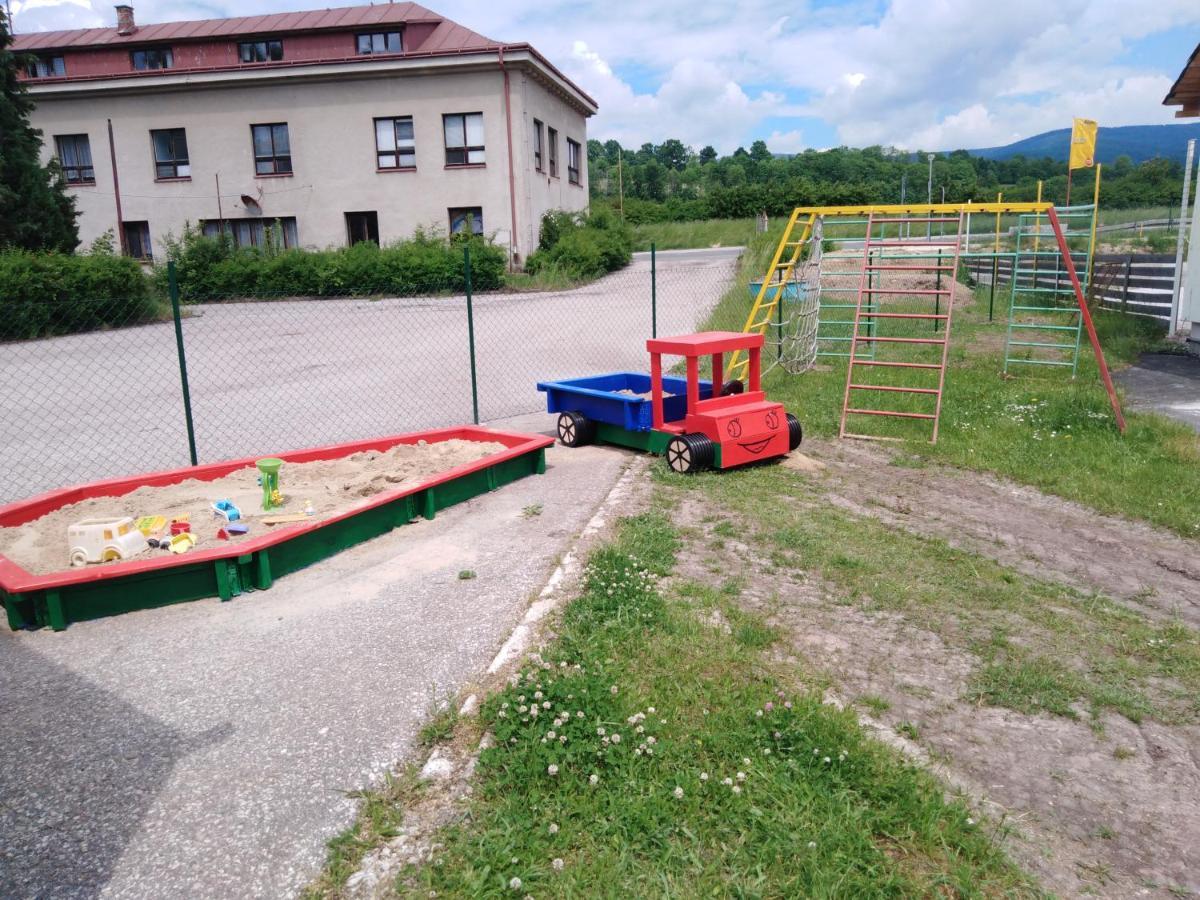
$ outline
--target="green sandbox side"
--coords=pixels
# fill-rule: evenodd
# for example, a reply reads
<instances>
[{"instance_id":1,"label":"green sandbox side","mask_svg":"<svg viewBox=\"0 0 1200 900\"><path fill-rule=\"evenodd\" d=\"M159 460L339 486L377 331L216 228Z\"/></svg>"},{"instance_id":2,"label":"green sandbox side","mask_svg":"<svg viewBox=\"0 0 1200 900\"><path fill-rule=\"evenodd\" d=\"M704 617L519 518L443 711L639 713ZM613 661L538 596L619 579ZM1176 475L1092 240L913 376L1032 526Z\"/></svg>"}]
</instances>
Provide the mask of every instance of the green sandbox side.
<instances>
[{"instance_id":1,"label":"green sandbox side","mask_svg":"<svg viewBox=\"0 0 1200 900\"><path fill-rule=\"evenodd\" d=\"M0 590L11 629L48 626L59 631L70 623L215 596L228 600L247 591L268 589L276 578L299 570L364 541L383 535L420 515L431 520L438 511L531 475L545 472L545 449L538 449L471 472L447 482L423 489L264 549L238 557L180 565L163 570L140 573L27 594L10 594Z\"/></svg>"}]
</instances>

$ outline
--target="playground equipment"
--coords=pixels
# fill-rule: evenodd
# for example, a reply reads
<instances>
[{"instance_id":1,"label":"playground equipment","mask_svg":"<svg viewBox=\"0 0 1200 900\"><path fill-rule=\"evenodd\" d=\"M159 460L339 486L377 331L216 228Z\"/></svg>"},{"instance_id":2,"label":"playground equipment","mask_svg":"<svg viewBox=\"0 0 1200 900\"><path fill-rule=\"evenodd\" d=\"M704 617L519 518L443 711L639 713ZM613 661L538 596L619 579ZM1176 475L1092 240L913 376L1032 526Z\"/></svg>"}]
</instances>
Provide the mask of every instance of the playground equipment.
<instances>
[{"instance_id":1,"label":"playground equipment","mask_svg":"<svg viewBox=\"0 0 1200 900\"><path fill-rule=\"evenodd\" d=\"M280 460L297 463L337 459L368 451L382 453L398 445L460 440L501 443L505 449L415 483L401 484L367 498L352 510L322 519L310 517L284 528L264 529L240 541L202 544L181 555L167 553L93 569L34 574L0 555L0 598L12 629L46 626L59 630L71 622L213 596L228 600L245 592L271 588L274 580L406 524L418 516L433 520L437 511L545 470L544 450L554 442L549 438L468 426L377 438L280 454ZM120 498L144 486L166 486L188 479L211 481L243 470L256 462L252 457L65 488L0 507L0 527L21 526L67 505L95 497ZM127 518L131 532L142 538Z\"/></svg>"},{"instance_id":2,"label":"playground equipment","mask_svg":"<svg viewBox=\"0 0 1200 900\"><path fill-rule=\"evenodd\" d=\"M131 517L85 519L68 527L69 560L72 567L81 567L87 564L127 559L145 551L149 546L146 537L135 525Z\"/></svg>"},{"instance_id":3,"label":"playground equipment","mask_svg":"<svg viewBox=\"0 0 1200 900\"><path fill-rule=\"evenodd\" d=\"M1124 433L1125 422L1084 296L1095 247L1096 203L1062 210L1071 227L1064 229L1057 210L1049 202L1005 203L1000 195L996 203L877 205L796 208L791 214L745 322L743 333L766 335L775 324L781 348L787 339L782 332L786 296L792 291L819 298L816 356L851 357L862 367L875 360L884 341L875 340L882 317L877 301L885 265L877 264L892 251L881 245L890 222L897 222L896 240L946 253L946 226L957 222L956 260L983 257L992 262L992 287L994 292L998 259L1011 258L1013 270L1005 367L1018 362L1076 366L1081 329L1086 329L1118 427ZM995 234L971 247L970 216L996 216ZM1055 301L1018 303L1028 284L1044 293L1072 295L1072 305L1059 307ZM1018 216L1015 252L1001 248L1001 216ZM953 280L957 266L946 266L944 257L925 269L934 273L937 285L926 293L940 299L942 277ZM1067 238L1081 239L1086 233L1089 244L1082 281ZM731 354L724 376L728 379L742 378L749 365L744 353ZM937 409L916 418L932 418L936 431L945 366L939 362L939 387L926 387L937 400ZM1072 358L1048 361L1043 354L1071 350ZM1021 341L1026 333L1052 336L1046 341ZM843 249L829 253L828 242L837 241ZM857 295L857 303L846 302L850 293ZM1042 251L1042 237L1048 245L1054 248ZM881 229L878 238L871 237L875 227ZM936 305L931 317L942 315ZM1022 347L1017 357L1011 347ZM848 282L857 276L856 287Z\"/></svg>"},{"instance_id":4,"label":"playground equipment","mask_svg":"<svg viewBox=\"0 0 1200 900\"><path fill-rule=\"evenodd\" d=\"M802 436L801 423L780 404L768 401L761 389L763 335L728 332L704 332L675 337L650 339L646 345L651 357L651 374L623 372L538 384L537 389L546 393L548 413L558 413L557 432L564 446L575 447L599 441L665 455L670 469L686 474L709 468L725 469L784 455L799 446ZM748 388L736 381L722 385L699 378L701 357L711 357L712 373L721 374L724 355L733 352L747 353ZM686 379L663 375L662 355L683 356L686 363Z\"/></svg>"},{"instance_id":5,"label":"playground equipment","mask_svg":"<svg viewBox=\"0 0 1200 900\"><path fill-rule=\"evenodd\" d=\"M223 519L228 522L233 522L238 520L242 517L239 509L231 500L225 499L216 501L211 505L215 516Z\"/></svg>"},{"instance_id":6,"label":"playground equipment","mask_svg":"<svg viewBox=\"0 0 1200 900\"><path fill-rule=\"evenodd\" d=\"M260 479L263 491L262 509L268 512L281 506L283 499L278 489L279 485L279 471L283 461L277 458L264 458L256 461L256 465L261 475Z\"/></svg>"}]
</instances>

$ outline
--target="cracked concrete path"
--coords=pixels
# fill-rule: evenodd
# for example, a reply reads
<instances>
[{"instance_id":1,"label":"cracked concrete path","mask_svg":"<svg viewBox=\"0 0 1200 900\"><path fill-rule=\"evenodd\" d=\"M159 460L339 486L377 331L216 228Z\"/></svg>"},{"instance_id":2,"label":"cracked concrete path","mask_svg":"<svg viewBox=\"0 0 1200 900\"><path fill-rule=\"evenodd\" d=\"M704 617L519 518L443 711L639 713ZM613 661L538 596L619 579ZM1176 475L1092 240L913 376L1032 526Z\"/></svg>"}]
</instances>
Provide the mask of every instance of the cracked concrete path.
<instances>
[{"instance_id":1,"label":"cracked concrete path","mask_svg":"<svg viewBox=\"0 0 1200 900\"><path fill-rule=\"evenodd\" d=\"M548 471L439 513L435 521L413 523L228 603L205 600L72 625L65 632L0 632L0 743L7 751L0 773L0 896L49 898L278 897L293 895L319 871L328 839L353 822L357 803L349 795L413 753L416 734L435 702L467 687L481 673L629 460L626 455L594 447L573 450L548 449ZM553 421L545 415L502 423L509 429L547 430ZM458 572L469 569L478 577L460 581Z\"/></svg>"}]
</instances>

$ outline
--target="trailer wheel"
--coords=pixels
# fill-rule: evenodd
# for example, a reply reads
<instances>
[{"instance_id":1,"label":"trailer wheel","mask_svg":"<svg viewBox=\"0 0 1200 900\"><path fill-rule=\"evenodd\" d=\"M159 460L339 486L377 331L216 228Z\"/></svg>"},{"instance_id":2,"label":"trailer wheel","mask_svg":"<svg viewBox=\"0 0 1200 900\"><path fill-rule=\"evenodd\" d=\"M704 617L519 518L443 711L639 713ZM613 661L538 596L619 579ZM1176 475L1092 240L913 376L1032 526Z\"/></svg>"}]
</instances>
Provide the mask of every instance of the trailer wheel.
<instances>
[{"instance_id":1,"label":"trailer wheel","mask_svg":"<svg viewBox=\"0 0 1200 900\"><path fill-rule=\"evenodd\" d=\"M800 421L792 414L788 413L786 416L789 434L789 453L799 447L802 441L802 427Z\"/></svg>"},{"instance_id":2,"label":"trailer wheel","mask_svg":"<svg viewBox=\"0 0 1200 900\"><path fill-rule=\"evenodd\" d=\"M572 448L586 445L593 442L595 435L595 424L578 412L568 411L560 414L557 425L557 431L559 439L563 445Z\"/></svg>"},{"instance_id":3,"label":"trailer wheel","mask_svg":"<svg viewBox=\"0 0 1200 900\"><path fill-rule=\"evenodd\" d=\"M688 434L672 438L666 447L666 458L668 466L677 473L689 474L712 467L714 459L714 446L710 439L700 434Z\"/></svg>"}]
</instances>

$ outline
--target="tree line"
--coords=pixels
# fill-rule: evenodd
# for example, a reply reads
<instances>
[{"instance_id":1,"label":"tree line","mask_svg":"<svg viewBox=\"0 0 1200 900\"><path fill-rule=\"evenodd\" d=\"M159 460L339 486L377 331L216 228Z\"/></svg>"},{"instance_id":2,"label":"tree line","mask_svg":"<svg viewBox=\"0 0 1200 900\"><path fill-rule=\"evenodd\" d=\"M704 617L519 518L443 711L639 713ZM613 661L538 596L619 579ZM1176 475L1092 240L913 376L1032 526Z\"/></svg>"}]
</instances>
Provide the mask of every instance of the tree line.
<instances>
[{"instance_id":1,"label":"tree line","mask_svg":"<svg viewBox=\"0 0 1200 900\"><path fill-rule=\"evenodd\" d=\"M1037 159L1017 155L1003 161L973 156L964 150L934 155L930 179L929 154L879 147L809 150L793 155L774 155L762 139L723 157L710 145L696 151L673 138L658 144L646 143L636 150L623 149L617 141L588 141L589 183L592 199L621 208L629 222L638 222L751 217L763 211L773 216L786 215L796 207L877 203L924 202L932 189L933 202L992 202L1001 191L1006 201L1035 201L1038 181L1043 181L1043 199L1062 205L1067 199L1067 165L1048 157ZM1129 156L1120 156L1102 172L1100 205L1106 208L1178 205L1184 167L1176 161L1156 157L1135 165ZM1076 170L1070 199L1074 205L1092 202L1094 170Z\"/></svg>"}]
</instances>

